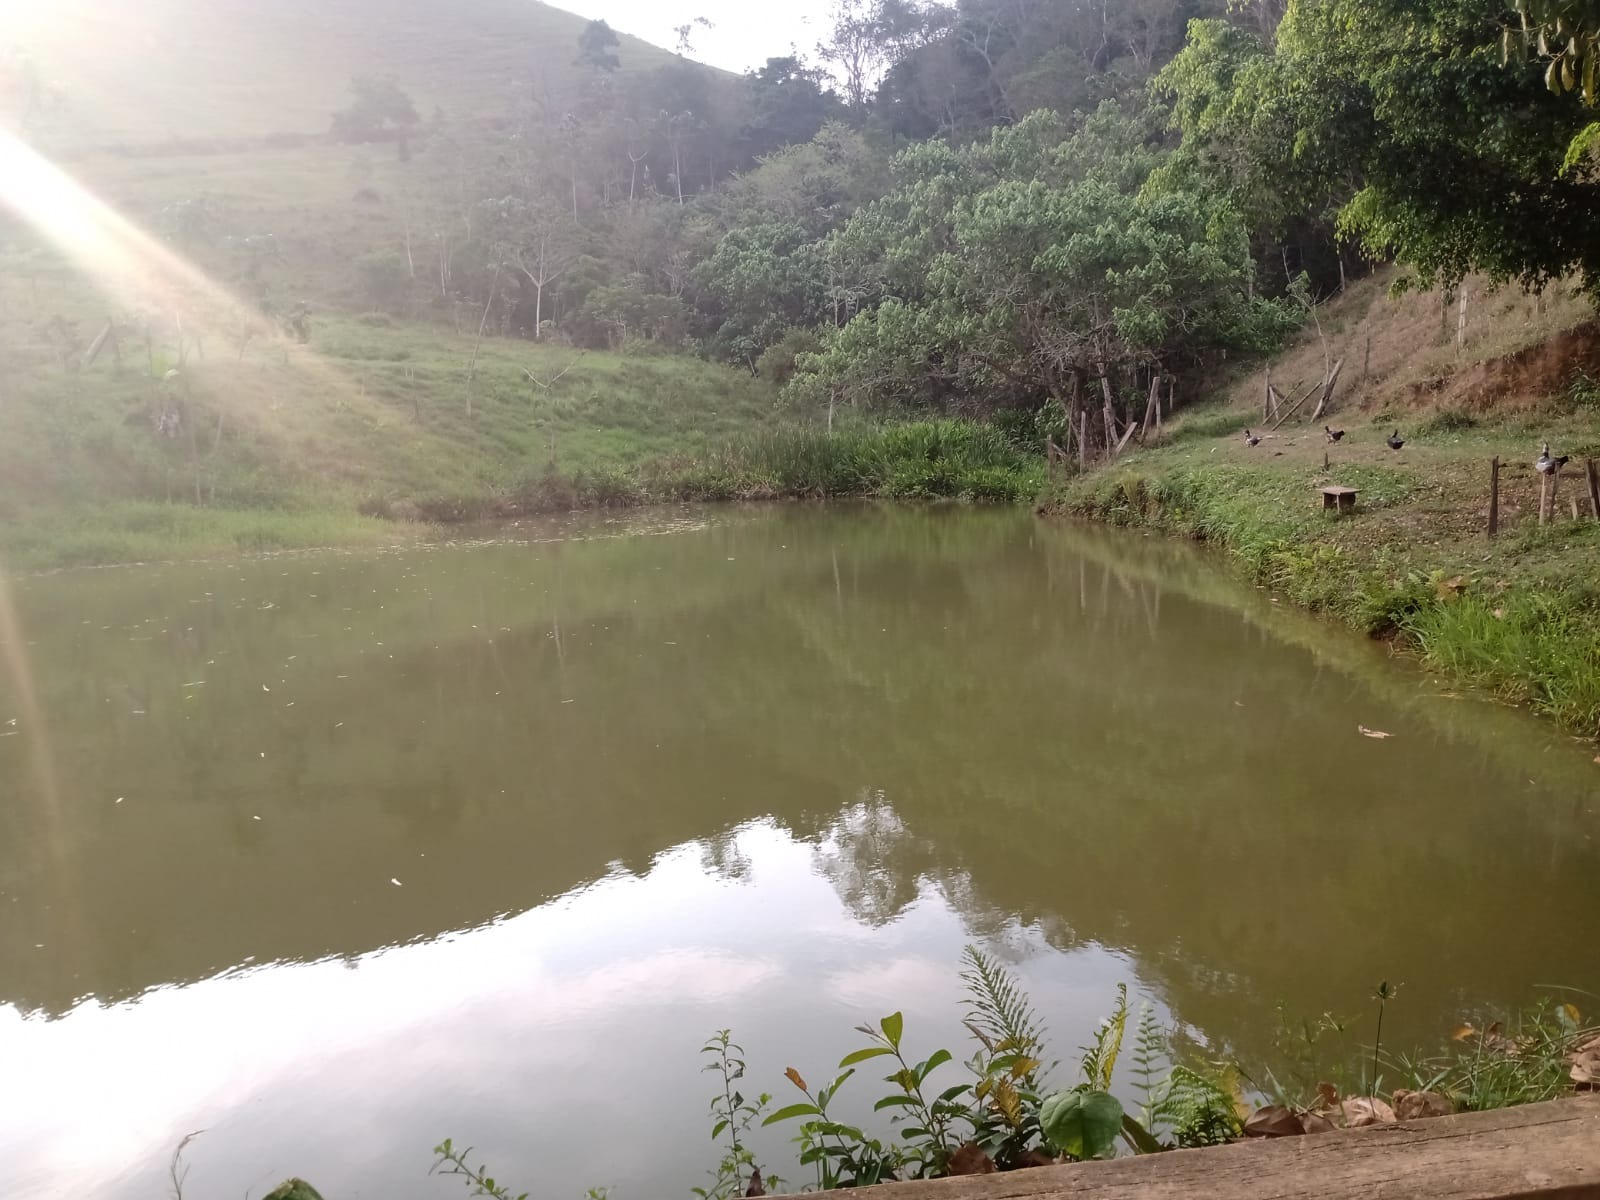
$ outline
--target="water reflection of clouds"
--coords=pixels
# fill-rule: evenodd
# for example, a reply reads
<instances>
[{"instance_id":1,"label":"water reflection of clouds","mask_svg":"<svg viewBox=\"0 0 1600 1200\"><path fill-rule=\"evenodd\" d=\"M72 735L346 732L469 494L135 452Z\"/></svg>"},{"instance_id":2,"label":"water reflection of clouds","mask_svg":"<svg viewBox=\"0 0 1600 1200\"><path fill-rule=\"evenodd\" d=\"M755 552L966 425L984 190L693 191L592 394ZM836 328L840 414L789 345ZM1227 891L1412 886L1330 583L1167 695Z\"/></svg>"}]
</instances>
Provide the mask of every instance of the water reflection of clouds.
<instances>
[{"instance_id":1,"label":"water reflection of clouds","mask_svg":"<svg viewBox=\"0 0 1600 1200\"><path fill-rule=\"evenodd\" d=\"M627 1010L717 1006L779 980L785 968L776 957L684 943L667 930L677 909L713 883L693 869L698 856L692 849L664 857L647 878L613 877L561 902L472 931L347 959L253 967L184 987L153 990L135 1001L107 1007L90 999L57 1021L25 1020L13 1007L0 1008L0 1059L22 1087L0 1102L4 1174L20 1172L20 1187L5 1187L7 1195L55 1193L70 1178L96 1188L200 1126L216 1144L288 1098L341 1113L341 1137L358 1146L365 1094L415 1094L465 1072L492 1079L512 1059L562 1071L593 1048L549 1035L553 1030L611 1024ZM283 1160L275 1169L289 1174L298 1164ZM638 953L649 942L666 948Z\"/></svg>"},{"instance_id":2,"label":"water reflection of clouds","mask_svg":"<svg viewBox=\"0 0 1600 1200\"><path fill-rule=\"evenodd\" d=\"M469 1137L499 1172L563 1195L610 1183L635 1196L668 1179L681 1191L697 1180L707 1158L698 1048L707 1032L729 1025L747 1046L756 1084L779 1092L786 1064L825 1070L858 1041L850 1027L902 1008L916 1045L961 1047L957 955L970 934L939 888L927 880L887 926L869 924L817 862L815 847L761 821L734 830L709 857L741 864L734 874L711 869L705 844L693 842L658 855L642 877L619 870L537 909L475 929L351 958L259 965L110 1007L87 1001L59 1020L26 1020L13 1008L0 1008L0 1057L15 1085L0 1098L0 1195L92 1194L108 1200L162 1194L170 1150L192 1129L209 1131L190 1148L190 1195L257 1193L291 1173L311 1177L326 1191L438 1195L425 1181L430 1147L443 1136ZM1098 951L1054 956L1029 932L1012 931L1014 948L1037 946L1051 962L1027 965L1061 973L1039 997L1074 1032L1108 1005L1113 978L1130 978L1127 963ZM609 1112L622 1078L636 1110L658 1114L621 1155L608 1157L593 1114ZM599 1160L549 1162L539 1146L591 1148ZM790 1154L784 1130L763 1133L775 1161ZM869 1104L852 1119L872 1120Z\"/></svg>"}]
</instances>

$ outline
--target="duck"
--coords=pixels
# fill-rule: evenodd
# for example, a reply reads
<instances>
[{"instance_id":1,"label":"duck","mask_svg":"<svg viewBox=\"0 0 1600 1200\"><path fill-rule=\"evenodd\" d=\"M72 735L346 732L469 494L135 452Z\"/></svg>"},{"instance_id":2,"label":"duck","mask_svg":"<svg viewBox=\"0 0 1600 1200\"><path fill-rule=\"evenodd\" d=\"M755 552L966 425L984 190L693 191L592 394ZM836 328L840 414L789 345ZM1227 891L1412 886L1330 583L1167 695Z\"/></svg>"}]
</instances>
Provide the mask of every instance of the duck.
<instances>
[{"instance_id":1,"label":"duck","mask_svg":"<svg viewBox=\"0 0 1600 1200\"><path fill-rule=\"evenodd\" d=\"M1548 443L1544 443L1541 454L1534 464L1537 471L1544 475L1551 475L1556 473L1570 461L1570 455L1564 455L1557 457L1552 457Z\"/></svg>"},{"instance_id":2,"label":"duck","mask_svg":"<svg viewBox=\"0 0 1600 1200\"><path fill-rule=\"evenodd\" d=\"M1392 450L1397 451L1401 450L1405 444L1405 440L1400 438L1398 428L1386 439L1386 443Z\"/></svg>"},{"instance_id":3,"label":"duck","mask_svg":"<svg viewBox=\"0 0 1600 1200\"><path fill-rule=\"evenodd\" d=\"M1325 432L1327 439L1331 443L1336 443L1344 437L1346 431L1342 429L1336 431L1325 425Z\"/></svg>"},{"instance_id":4,"label":"duck","mask_svg":"<svg viewBox=\"0 0 1600 1200\"><path fill-rule=\"evenodd\" d=\"M1254 447L1260 443L1261 439L1258 435L1254 435L1248 428L1244 430L1244 439L1247 446Z\"/></svg>"}]
</instances>

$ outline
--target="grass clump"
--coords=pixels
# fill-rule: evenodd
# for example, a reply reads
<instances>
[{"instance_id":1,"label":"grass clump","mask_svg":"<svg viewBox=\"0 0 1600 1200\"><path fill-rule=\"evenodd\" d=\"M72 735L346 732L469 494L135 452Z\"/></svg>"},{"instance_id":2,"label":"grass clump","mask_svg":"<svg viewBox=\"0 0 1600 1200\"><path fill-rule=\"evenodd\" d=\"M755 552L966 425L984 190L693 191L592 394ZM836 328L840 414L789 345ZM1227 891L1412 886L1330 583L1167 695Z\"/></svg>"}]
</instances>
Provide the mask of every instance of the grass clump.
<instances>
[{"instance_id":1,"label":"grass clump","mask_svg":"<svg viewBox=\"0 0 1600 1200\"><path fill-rule=\"evenodd\" d=\"M1043 467L1037 458L1019 450L1000 430L974 422L946 419L847 428L830 433L818 428L792 427L731 439L705 455L665 465L658 473L655 489L674 498L692 500L870 497L916 500L953 499L982 502L1018 502L1036 497L1043 483Z\"/></svg>"}]
</instances>

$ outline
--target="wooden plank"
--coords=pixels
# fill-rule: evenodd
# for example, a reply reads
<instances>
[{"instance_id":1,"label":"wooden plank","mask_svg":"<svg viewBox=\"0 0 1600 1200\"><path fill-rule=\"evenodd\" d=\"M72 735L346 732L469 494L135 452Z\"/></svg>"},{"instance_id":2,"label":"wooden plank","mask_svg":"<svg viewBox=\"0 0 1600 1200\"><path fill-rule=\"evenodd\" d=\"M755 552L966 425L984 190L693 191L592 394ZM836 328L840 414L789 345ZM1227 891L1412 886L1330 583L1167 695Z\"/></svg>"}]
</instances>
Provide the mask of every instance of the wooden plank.
<instances>
[{"instance_id":1,"label":"wooden plank","mask_svg":"<svg viewBox=\"0 0 1600 1200\"><path fill-rule=\"evenodd\" d=\"M1249 1141L1212 1149L1181 1151L1101 1162L872 1187L847 1193L854 1200L1052 1200L1058 1196L1105 1200L1548 1200L1600 1196L1600 1097L1563 1100L1486 1113L1472 1113L1311 1136Z\"/></svg>"}]
</instances>

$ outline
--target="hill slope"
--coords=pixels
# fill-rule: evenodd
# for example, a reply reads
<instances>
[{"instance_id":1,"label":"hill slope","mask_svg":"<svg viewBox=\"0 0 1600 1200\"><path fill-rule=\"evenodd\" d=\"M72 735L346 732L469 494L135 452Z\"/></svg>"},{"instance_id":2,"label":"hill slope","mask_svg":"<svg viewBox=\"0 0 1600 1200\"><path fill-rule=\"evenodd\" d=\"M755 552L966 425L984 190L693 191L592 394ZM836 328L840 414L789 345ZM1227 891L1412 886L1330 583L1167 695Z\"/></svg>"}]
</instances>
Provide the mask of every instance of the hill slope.
<instances>
[{"instance_id":1,"label":"hill slope","mask_svg":"<svg viewBox=\"0 0 1600 1200\"><path fill-rule=\"evenodd\" d=\"M411 93L425 118L437 106L456 119L497 115L536 71L550 84L560 85L572 71L577 41L587 19L533 0L260 0L9 0L0 14L0 48L26 51L53 97L44 131L57 152L94 147L140 148L167 142L237 141L275 134L326 133L331 112L342 105L352 75L394 75ZM622 72L649 70L676 57L635 38L623 37L618 52Z\"/></svg>"}]
</instances>

